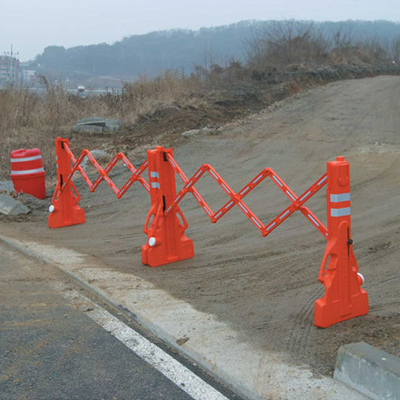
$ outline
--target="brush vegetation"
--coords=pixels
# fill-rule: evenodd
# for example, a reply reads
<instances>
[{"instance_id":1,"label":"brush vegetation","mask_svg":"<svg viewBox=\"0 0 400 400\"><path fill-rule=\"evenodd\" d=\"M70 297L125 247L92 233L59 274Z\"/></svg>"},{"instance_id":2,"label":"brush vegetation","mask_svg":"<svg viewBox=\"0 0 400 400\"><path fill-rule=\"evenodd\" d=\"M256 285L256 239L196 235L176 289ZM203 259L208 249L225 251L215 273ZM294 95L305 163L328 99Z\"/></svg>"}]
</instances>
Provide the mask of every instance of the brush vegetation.
<instances>
[{"instance_id":1,"label":"brush vegetation","mask_svg":"<svg viewBox=\"0 0 400 400\"><path fill-rule=\"evenodd\" d=\"M2 142L0 153L1 177L6 178L9 172L9 152L18 148L39 147L44 155L45 167L50 175L55 173L53 143L57 136L72 137L72 127L77 119L99 116L124 120L124 127L121 133L116 134L119 144L123 143L125 138L134 135L134 127L152 117L160 110L174 107L201 113L200 122L207 113L220 116L226 111L229 118L233 117L232 108L227 112L222 106L227 96L233 101L239 102L251 92L253 103L257 101L259 92L271 90L271 85L280 83L289 77L293 82L293 71L303 71L314 70L322 66L346 65L350 66L393 65L400 63L400 38L394 38L384 46L380 40L368 38L362 41L351 33L340 30L331 35L330 41L320 30L318 25L293 21L273 22L255 39L249 40L246 44L247 54L245 62L233 59L223 65L214 63L204 66L196 66L190 74L180 72L168 71L155 78L142 78L130 83L125 83L121 94L109 94L101 96L93 96L83 99L67 92L43 76L42 80L44 91L39 96L25 88L11 87L0 90L0 135ZM179 133L181 128L179 117L173 130ZM260 101L259 107L265 104ZM113 138L105 139L113 142ZM161 118L159 124L163 123Z\"/></svg>"}]
</instances>

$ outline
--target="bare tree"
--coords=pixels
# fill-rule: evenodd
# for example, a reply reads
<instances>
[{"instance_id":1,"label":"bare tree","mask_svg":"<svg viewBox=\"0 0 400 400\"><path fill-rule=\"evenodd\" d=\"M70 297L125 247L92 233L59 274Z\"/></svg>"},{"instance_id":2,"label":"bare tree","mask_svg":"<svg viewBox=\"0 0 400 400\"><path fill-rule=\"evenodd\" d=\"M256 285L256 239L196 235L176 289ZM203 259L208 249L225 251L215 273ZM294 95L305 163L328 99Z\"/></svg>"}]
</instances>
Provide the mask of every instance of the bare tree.
<instances>
[{"instance_id":1,"label":"bare tree","mask_svg":"<svg viewBox=\"0 0 400 400\"><path fill-rule=\"evenodd\" d=\"M400 37L399 37L395 39L390 43L389 54L391 59L396 63L400 63Z\"/></svg>"},{"instance_id":2,"label":"bare tree","mask_svg":"<svg viewBox=\"0 0 400 400\"><path fill-rule=\"evenodd\" d=\"M272 21L267 27L263 37L252 42L248 46L249 63L256 69L260 69L268 67L283 67L291 64L295 64L315 62L322 62L327 58L328 44L321 32L318 31L313 23L291 20L284 21Z\"/></svg>"}]
</instances>

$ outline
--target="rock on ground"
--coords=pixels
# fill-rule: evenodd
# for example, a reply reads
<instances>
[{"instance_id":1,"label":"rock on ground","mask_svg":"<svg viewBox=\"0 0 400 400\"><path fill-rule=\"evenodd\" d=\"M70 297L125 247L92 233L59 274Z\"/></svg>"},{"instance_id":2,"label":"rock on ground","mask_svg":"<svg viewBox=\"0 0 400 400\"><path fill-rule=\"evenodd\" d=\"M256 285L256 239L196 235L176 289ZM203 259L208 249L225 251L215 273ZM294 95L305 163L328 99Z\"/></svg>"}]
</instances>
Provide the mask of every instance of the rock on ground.
<instances>
[{"instance_id":1,"label":"rock on ground","mask_svg":"<svg viewBox=\"0 0 400 400\"><path fill-rule=\"evenodd\" d=\"M29 208L20 202L7 195L1 194L0 197L0 212L1 214L13 216L23 214L27 214L30 212Z\"/></svg>"}]
</instances>

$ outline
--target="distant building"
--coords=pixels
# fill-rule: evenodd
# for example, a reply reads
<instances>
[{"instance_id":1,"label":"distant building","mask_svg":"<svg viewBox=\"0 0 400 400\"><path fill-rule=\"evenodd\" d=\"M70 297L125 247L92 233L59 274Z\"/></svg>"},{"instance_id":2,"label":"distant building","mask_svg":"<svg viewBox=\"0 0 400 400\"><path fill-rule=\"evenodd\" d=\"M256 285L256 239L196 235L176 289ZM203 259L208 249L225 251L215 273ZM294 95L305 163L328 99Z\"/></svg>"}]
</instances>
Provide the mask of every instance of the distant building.
<instances>
[{"instance_id":1,"label":"distant building","mask_svg":"<svg viewBox=\"0 0 400 400\"><path fill-rule=\"evenodd\" d=\"M34 86L36 82L36 71L34 70L27 69L23 69L21 70L22 76L22 81L24 86Z\"/></svg>"},{"instance_id":2,"label":"distant building","mask_svg":"<svg viewBox=\"0 0 400 400\"><path fill-rule=\"evenodd\" d=\"M20 75L19 60L12 56L4 55L0 57L0 88L10 84L16 84L20 82Z\"/></svg>"}]
</instances>

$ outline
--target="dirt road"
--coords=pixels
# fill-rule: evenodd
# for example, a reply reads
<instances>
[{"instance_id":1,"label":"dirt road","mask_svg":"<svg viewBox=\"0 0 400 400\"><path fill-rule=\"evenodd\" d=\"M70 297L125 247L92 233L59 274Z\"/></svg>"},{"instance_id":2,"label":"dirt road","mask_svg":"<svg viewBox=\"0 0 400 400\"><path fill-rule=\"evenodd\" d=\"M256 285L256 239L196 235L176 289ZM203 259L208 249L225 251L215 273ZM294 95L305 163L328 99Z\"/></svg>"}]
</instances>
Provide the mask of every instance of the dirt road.
<instances>
[{"instance_id":1,"label":"dirt road","mask_svg":"<svg viewBox=\"0 0 400 400\"><path fill-rule=\"evenodd\" d=\"M204 135L185 138L175 150L175 158L188 176L192 175L202 163L211 163L234 190L239 190L264 167L272 167L298 195L325 173L327 161L343 154L351 163L353 236L355 253L362 273L366 278L365 288L370 295L370 314L323 330L313 327L313 301L323 294L323 287L316 280L326 241L300 214L293 216L265 240L241 212L235 208L216 225L210 224L208 218L189 196L180 205L189 223L188 236L194 240L196 255L194 259L154 269L143 266L140 261L141 246L147 240L142 232L150 201L140 186L133 187L119 202L109 188L104 185L94 194L89 194L80 181L81 204L86 211L87 224L56 230L48 230L44 214L33 215L28 223L2 222L1 230L8 234L70 248L99 258L116 270L130 272L151 282L202 311L212 314L231 326L256 346L281 352L287 355L288 362L310 364L315 372L330 373L334 364L336 351L341 344L362 340L400 356L400 275L399 271L400 245L400 77L381 76L376 78L338 82L297 96L247 119L227 126L217 135ZM246 197L246 202L266 224L285 208L289 200L269 181ZM199 182L197 188L215 211L226 199L225 193L209 178ZM324 221L326 212L325 191L306 204ZM125 171L114 175L120 185L129 177Z\"/></svg>"}]
</instances>

